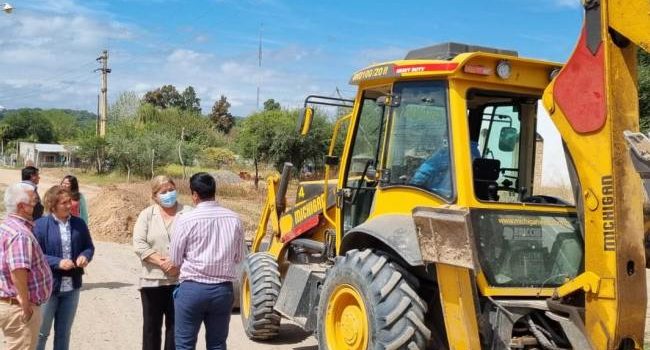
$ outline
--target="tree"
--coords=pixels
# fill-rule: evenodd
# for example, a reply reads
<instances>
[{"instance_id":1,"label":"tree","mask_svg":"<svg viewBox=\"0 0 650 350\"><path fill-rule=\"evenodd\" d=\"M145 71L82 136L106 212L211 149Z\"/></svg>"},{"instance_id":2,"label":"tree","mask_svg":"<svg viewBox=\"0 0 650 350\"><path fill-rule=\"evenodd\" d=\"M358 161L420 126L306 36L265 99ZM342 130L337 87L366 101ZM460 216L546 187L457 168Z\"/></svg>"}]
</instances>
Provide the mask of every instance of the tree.
<instances>
[{"instance_id":1,"label":"tree","mask_svg":"<svg viewBox=\"0 0 650 350\"><path fill-rule=\"evenodd\" d=\"M200 99L196 95L194 88L192 86L188 86L182 93L182 103L179 107L180 109L200 114L201 112L200 103Z\"/></svg>"},{"instance_id":2,"label":"tree","mask_svg":"<svg viewBox=\"0 0 650 350\"><path fill-rule=\"evenodd\" d=\"M223 147L226 143L222 134L214 130L210 120L194 112L182 110L177 107L162 109L157 108L149 104L143 104L138 110L136 118L123 119L116 122L108 136L108 159L117 169L124 171L127 175L150 176L157 167L163 167L170 164L192 164L198 160L202 160L200 151L212 147Z\"/></svg>"},{"instance_id":3,"label":"tree","mask_svg":"<svg viewBox=\"0 0 650 350\"><path fill-rule=\"evenodd\" d=\"M171 85L165 85L161 87L146 93L143 99L144 102L163 109L181 105L183 101L183 97L181 95L177 90L175 86Z\"/></svg>"},{"instance_id":4,"label":"tree","mask_svg":"<svg viewBox=\"0 0 650 350\"><path fill-rule=\"evenodd\" d=\"M109 109L109 120L113 121L117 121L125 119L135 118L142 102L136 93L132 91L127 91L120 94L118 98Z\"/></svg>"},{"instance_id":5,"label":"tree","mask_svg":"<svg viewBox=\"0 0 650 350\"><path fill-rule=\"evenodd\" d=\"M231 105L227 100L227 98L223 95L221 95L220 99L213 104L212 110L209 116L213 123L216 129L226 134L228 134L234 125L234 117L230 114L229 109Z\"/></svg>"},{"instance_id":6,"label":"tree","mask_svg":"<svg viewBox=\"0 0 650 350\"><path fill-rule=\"evenodd\" d=\"M78 137L81 131L79 124L74 116L61 110L53 109L51 110L45 110L40 113L49 121L50 121L54 135L54 140L61 142L62 141L73 141Z\"/></svg>"},{"instance_id":7,"label":"tree","mask_svg":"<svg viewBox=\"0 0 650 350\"><path fill-rule=\"evenodd\" d=\"M275 136L270 150L271 160L280 172L284 162L291 162L294 166L294 168L297 172L307 160L312 160L314 163L319 164L327 152L329 145L333 128L327 117L323 114L316 112L312 121L311 129L306 136L301 136L296 130L296 124L300 111L296 110L284 111L277 110L267 112L275 114Z\"/></svg>"},{"instance_id":8,"label":"tree","mask_svg":"<svg viewBox=\"0 0 650 350\"><path fill-rule=\"evenodd\" d=\"M281 109L280 103L275 101L274 99L269 99L264 102L264 110L266 111L277 110Z\"/></svg>"},{"instance_id":9,"label":"tree","mask_svg":"<svg viewBox=\"0 0 650 350\"><path fill-rule=\"evenodd\" d=\"M236 157L234 152L226 148L208 147L201 152L201 157L202 165L207 166L219 168L225 165L228 165L234 162Z\"/></svg>"},{"instance_id":10,"label":"tree","mask_svg":"<svg viewBox=\"0 0 650 350\"><path fill-rule=\"evenodd\" d=\"M283 163L289 161L294 165L294 169L300 169L305 161L310 159L314 160L323 158L327 151L332 130L332 126L324 115L316 113L313 120L311 131L307 136L303 137L296 132L295 127L299 112L298 110L270 110L253 114L243 121L237 141L238 148L242 156L254 161L257 180L258 172L258 163L263 162L272 162L280 171Z\"/></svg>"},{"instance_id":11,"label":"tree","mask_svg":"<svg viewBox=\"0 0 650 350\"><path fill-rule=\"evenodd\" d=\"M159 108L164 109L176 107L182 110L188 111L199 114L201 110L200 105L200 99L196 96L196 92L192 86L189 86L180 94L174 85L165 85L157 89L147 92L144 97L143 101Z\"/></svg>"},{"instance_id":12,"label":"tree","mask_svg":"<svg viewBox=\"0 0 650 350\"><path fill-rule=\"evenodd\" d=\"M77 154L81 159L88 161L91 166L94 166L98 174L104 172L107 156L107 148L108 144L106 139L95 135L94 130L93 133L89 132L83 135L77 142L79 147Z\"/></svg>"},{"instance_id":13,"label":"tree","mask_svg":"<svg viewBox=\"0 0 650 350\"><path fill-rule=\"evenodd\" d=\"M18 111L6 113L2 122L6 127L4 135L5 139L10 140L25 140L35 142L50 143L56 141L54 129L52 123L43 114L41 110L31 110L26 109Z\"/></svg>"},{"instance_id":14,"label":"tree","mask_svg":"<svg viewBox=\"0 0 650 350\"><path fill-rule=\"evenodd\" d=\"M109 157L118 168L127 172L128 175L133 174L143 176L151 174L152 167L174 163L177 159L176 145L177 147L177 138L173 138L168 134L159 132L151 126L139 124L135 121L128 120L116 124L107 139L108 145L108 153Z\"/></svg>"},{"instance_id":15,"label":"tree","mask_svg":"<svg viewBox=\"0 0 650 350\"><path fill-rule=\"evenodd\" d=\"M258 188L259 168L259 162L268 161L271 156L270 151L274 137L273 122L273 114L268 112L263 112L254 114L245 119L242 123L241 129L237 139L237 144L240 152L243 157L253 160L255 171L254 183L256 188Z\"/></svg>"}]
</instances>

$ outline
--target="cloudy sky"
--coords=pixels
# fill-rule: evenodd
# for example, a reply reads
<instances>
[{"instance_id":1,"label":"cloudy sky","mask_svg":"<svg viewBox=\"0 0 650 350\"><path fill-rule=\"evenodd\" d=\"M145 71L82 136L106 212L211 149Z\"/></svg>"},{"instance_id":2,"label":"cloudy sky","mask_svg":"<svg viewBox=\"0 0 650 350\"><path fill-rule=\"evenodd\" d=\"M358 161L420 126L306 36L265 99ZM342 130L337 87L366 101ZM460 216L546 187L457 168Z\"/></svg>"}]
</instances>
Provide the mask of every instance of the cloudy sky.
<instances>
[{"instance_id":1,"label":"cloudy sky","mask_svg":"<svg viewBox=\"0 0 650 350\"><path fill-rule=\"evenodd\" d=\"M221 94L226 95L232 104L232 113L244 116L256 109L256 86L261 85L261 102L272 97L288 108L300 105L307 94L315 93L334 96L339 91L345 96L353 96L354 90L347 82L353 72L369 64L403 57L408 50L446 41L456 41L517 50L521 55L563 62L570 55L580 26L582 14L578 0L411 1L399 2L392 1L206 0L114 0L110 1L82 0L5 0L15 7L13 14L0 16L0 105L7 108L38 107L74 108L95 111L99 81L96 59L104 48L109 50L109 103L123 91L143 92L170 83L181 89L194 85L206 113ZM262 67L257 66L260 32L262 39Z\"/></svg>"}]
</instances>

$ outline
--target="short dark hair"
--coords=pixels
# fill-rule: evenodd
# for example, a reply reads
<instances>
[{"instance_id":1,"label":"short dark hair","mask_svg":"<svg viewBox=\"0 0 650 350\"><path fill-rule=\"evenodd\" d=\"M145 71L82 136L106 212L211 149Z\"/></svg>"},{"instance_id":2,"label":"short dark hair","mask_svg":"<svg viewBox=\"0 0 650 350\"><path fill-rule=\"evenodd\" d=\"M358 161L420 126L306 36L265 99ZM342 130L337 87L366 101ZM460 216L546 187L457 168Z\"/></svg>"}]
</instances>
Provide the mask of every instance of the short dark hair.
<instances>
[{"instance_id":1,"label":"short dark hair","mask_svg":"<svg viewBox=\"0 0 650 350\"><path fill-rule=\"evenodd\" d=\"M216 192L216 182L214 178L209 174L205 172L200 172L191 176L190 181L190 190L197 193L199 199L204 200L214 199Z\"/></svg>"},{"instance_id":2,"label":"short dark hair","mask_svg":"<svg viewBox=\"0 0 650 350\"><path fill-rule=\"evenodd\" d=\"M31 180L32 176L36 175L39 173L39 169L33 166L28 166L24 168L23 168L21 172L21 177L22 181L27 181Z\"/></svg>"}]
</instances>

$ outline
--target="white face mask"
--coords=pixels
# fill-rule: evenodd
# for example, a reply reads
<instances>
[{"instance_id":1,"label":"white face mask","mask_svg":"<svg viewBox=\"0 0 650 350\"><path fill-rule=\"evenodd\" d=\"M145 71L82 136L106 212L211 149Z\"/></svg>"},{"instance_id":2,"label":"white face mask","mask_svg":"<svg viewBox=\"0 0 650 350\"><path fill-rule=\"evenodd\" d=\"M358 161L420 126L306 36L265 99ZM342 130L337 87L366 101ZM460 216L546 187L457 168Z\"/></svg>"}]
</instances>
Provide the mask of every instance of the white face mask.
<instances>
[{"instance_id":1,"label":"white face mask","mask_svg":"<svg viewBox=\"0 0 650 350\"><path fill-rule=\"evenodd\" d=\"M173 190L162 194L158 194L160 205L166 208L170 208L174 206L176 204L177 198L177 194L175 190Z\"/></svg>"}]
</instances>

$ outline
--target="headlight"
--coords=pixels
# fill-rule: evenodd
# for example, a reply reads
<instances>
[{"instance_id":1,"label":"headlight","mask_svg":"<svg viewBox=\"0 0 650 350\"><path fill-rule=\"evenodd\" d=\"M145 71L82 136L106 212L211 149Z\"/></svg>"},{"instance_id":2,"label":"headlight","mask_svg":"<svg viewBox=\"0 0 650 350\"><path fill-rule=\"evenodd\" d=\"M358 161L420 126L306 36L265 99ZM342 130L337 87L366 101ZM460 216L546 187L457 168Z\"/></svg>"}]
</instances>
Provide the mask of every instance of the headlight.
<instances>
[{"instance_id":1,"label":"headlight","mask_svg":"<svg viewBox=\"0 0 650 350\"><path fill-rule=\"evenodd\" d=\"M504 80L510 78L512 70L511 66L509 62L504 60L500 60L496 67L497 76Z\"/></svg>"}]
</instances>

